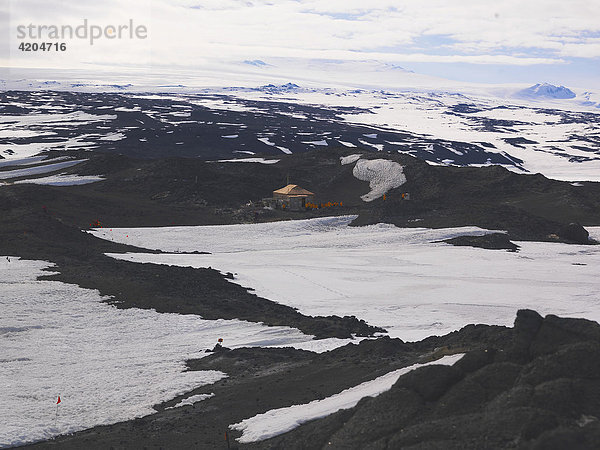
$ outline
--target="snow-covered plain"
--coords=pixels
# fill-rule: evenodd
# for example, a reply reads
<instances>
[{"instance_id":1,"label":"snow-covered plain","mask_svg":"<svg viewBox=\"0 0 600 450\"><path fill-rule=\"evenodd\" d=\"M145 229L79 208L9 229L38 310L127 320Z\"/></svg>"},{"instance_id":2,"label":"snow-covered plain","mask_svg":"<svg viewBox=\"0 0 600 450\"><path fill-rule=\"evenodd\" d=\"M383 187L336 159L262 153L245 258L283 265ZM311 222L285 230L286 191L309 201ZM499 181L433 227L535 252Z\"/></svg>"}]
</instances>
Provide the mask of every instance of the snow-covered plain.
<instances>
[{"instance_id":1,"label":"snow-covered plain","mask_svg":"<svg viewBox=\"0 0 600 450\"><path fill-rule=\"evenodd\" d=\"M433 242L461 235L485 234L485 230L472 227L433 230L420 228L402 229L382 224L364 227L348 227L353 216L249 225L93 230L96 236L141 247L168 251L209 251L211 255L167 254L111 254L116 258L133 261L197 267L211 267L236 274L234 282L254 289L257 295L298 308L301 313L312 315L355 315L373 325L384 327L393 336L408 340L418 340L433 334L444 334L470 323L512 325L518 308L534 308L541 313L600 320L600 279L596 276L600 262L600 246L583 246L554 243L518 242L522 249L517 253L454 246Z\"/></svg>"},{"instance_id":2,"label":"snow-covered plain","mask_svg":"<svg viewBox=\"0 0 600 450\"><path fill-rule=\"evenodd\" d=\"M212 347L222 337L227 347L301 345L312 339L297 330L285 327L272 327L236 320L204 320L194 315L160 314L152 310L120 309L102 302L103 298L96 291L54 281L36 281L37 276L49 274L41 270L51 266L48 262L23 260L2 256L0 260L0 382L3 391L0 406L0 447L17 445L103 424L108 424L154 413L152 406L223 378L225 374L214 371L185 371L185 359L205 357L204 350ZM336 340L328 345L344 345L348 340ZM56 417L56 401L59 394L62 400Z\"/></svg>"},{"instance_id":3,"label":"snow-covered plain","mask_svg":"<svg viewBox=\"0 0 600 450\"><path fill-rule=\"evenodd\" d=\"M321 400L315 400L309 403L271 410L247 419L230 426L231 429L244 432L237 440L241 443L249 443L264 440L288 432L309 421L324 417L342 409L348 409L354 407L363 397L374 397L390 389L401 376L418 368L429 365L452 365L465 355L456 353L456 355L446 356L438 360L422 364L416 364L390 372L373 380L365 382L334 395Z\"/></svg>"}]
</instances>

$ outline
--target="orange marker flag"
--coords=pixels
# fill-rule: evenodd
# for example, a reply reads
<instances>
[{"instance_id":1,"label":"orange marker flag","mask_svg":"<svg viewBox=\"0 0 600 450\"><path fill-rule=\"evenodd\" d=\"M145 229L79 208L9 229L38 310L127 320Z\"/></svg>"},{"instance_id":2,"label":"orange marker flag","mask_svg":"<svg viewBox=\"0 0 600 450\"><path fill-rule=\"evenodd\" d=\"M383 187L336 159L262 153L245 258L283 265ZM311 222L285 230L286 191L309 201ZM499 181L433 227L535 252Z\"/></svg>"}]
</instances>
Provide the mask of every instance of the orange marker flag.
<instances>
[{"instance_id":1,"label":"orange marker flag","mask_svg":"<svg viewBox=\"0 0 600 450\"><path fill-rule=\"evenodd\" d=\"M59 394L58 399L56 403L57 405L61 403L61 398Z\"/></svg>"}]
</instances>

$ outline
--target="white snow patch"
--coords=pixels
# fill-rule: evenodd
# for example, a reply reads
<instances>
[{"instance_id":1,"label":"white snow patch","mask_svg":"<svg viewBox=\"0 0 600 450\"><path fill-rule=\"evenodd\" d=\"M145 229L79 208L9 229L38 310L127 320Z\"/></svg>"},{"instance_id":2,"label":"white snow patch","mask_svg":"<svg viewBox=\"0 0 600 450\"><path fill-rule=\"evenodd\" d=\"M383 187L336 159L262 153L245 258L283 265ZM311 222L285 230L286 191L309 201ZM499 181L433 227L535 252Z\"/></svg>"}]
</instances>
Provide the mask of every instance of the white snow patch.
<instances>
[{"instance_id":1,"label":"white snow patch","mask_svg":"<svg viewBox=\"0 0 600 450\"><path fill-rule=\"evenodd\" d=\"M354 144L353 143L344 141L338 140L339 143L347 147L354 148L358 147Z\"/></svg>"},{"instance_id":2,"label":"white snow patch","mask_svg":"<svg viewBox=\"0 0 600 450\"><path fill-rule=\"evenodd\" d=\"M362 181L368 181L370 184L371 191L361 197L363 201L370 202L381 197L387 192L392 189L399 187L407 181L403 172L403 168L399 163L384 159L375 159L373 160L358 160L353 170L353 175L358 179Z\"/></svg>"},{"instance_id":3,"label":"white snow patch","mask_svg":"<svg viewBox=\"0 0 600 450\"><path fill-rule=\"evenodd\" d=\"M238 153L245 154L254 155L257 153L250 151L240 150L236 150L232 152L234 153Z\"/></svg>"},{"instance_id":4,"label":"white snow patch","mask_svg":"<svg viewBox=\"0 0 600 450\"><path fill-rule=\"evenodd\" d=\"M228 428L244 433L236 440L241 443L249 443L264 440L288 432L309 421L325 417L342 409L348 409L354 407L363 397L374 397L389 390L401 376L418 368L430 365L452 365L464 356L464 354L455 354L457 355L446 356L438 360L422 364L415 364L389 373L321 400L315 400L309 403L271 410L240 422L232 425Z\"/></svg>"},{"instance_id":5,"label":"white snow patch","mask_svg":"<svg viewBox=\"0 0 600 450\"><path fill-rule=\"evenodd\" d=\"M56 135L58 133L46 131L22 130L8 129L0 129L0 138L28 138L35 137Z\"/></svg>"},{"instance_id":6,"label":"white snow patch","mask_svg":"<svg viewBox=\"0 0 600 450\"><path fill-rule=\"evenodd\" d=\"M92 123L100 121L112 121L118 117L115 115L96 115L83 112L71 112L73 113L61 114L38 114L16 115L6 115L0 116L0 124L12 124L12 126L29 126L33 125L37 126L51 124L58 124L63 125L64 123L80 125L86 123Z\"/></svg>"},{"instance_id":7,"label":"white snow patch","mask_svg":"<svg viewBox=\"0 0 600 450\"><path fill-rule=\"evenodd\" d=\"M207 399L210 398L214 397L214 393L210 393L212 394L202 394L191 396L182 400L174 406L165 408L166 409L172 409L185 406L193 406L194 404Z\"/></svg>"},{"instance_id":8,"label":"white snow patch","mask_svg":"<svg viewBox=\"0 0 600 450\"><path fill-rule=\"evenodd\" d=\"M47 156L43 155L42 156L38 156L16 159L12 159L0 160L0 167L21 166L27 166L37 164L41 162L49 163L71 159L67 156L58 157L46 160Z\"/></svg>"},{"instance_id":9,"label":"white snow patch","mask_svg":"<svg viewBox=\"0 0 600 450\"><path fill-rule=\"evenodd\" d=\"M277 146L275 147L284 153L287 154L292 154L292 151L289 149L285 147L279 146Z\"/></svg>"},{"instance_id":10,"label":"white snow patch","mask_svg":"<svg viewBox=\"0 0 600 450\"><path fill-rule=\"evenodd\" d=\"M216 162L225 163L236 163L240 162L245 163L252 163L271 164L275 164L279 162L281 160L277 159L273 159L255 158L240 158L236 159L233 159L219 160Z\"/></svg>"},{"instance_id":11,"label":"white snow patch","mask_svg":"<svg viewBox=\"0 0 600 450\"><path fill-rule=\"evenodd\" d=\"M301 143L306 144L318 146L328 146L328 145L327 141L323 140L318 140L320 141L304 141Z\"/></svg>"},{"instance_id":12,"label":"white snow patch","mask_svg":"<svg viewBox=\"0 0 600 450\"><path fill-rule=\"evenodd\" d=\"M54 147L62 147L62 145L55 145L55 143L35 142L24 144L16 144L12 143L4 144L0 144L0 152L6 160L17 159L23 159L35 155L37 155L45 151L50 150Z\"/></svg>"},{"instance_id":13,"label":"white snow patch","mask_svg":"<svg viewBox=\"0 0 600 450\"><path fill-rule=\"evenodd\" d=\"M100 137L99 140L104 141L118 141L123 139L126 137L123 133L118 132L114 133L113 133Z\"/></svg>"},{"instance_id":14,"label":"white snow patch","mask_svg":"<svg viewBox=\"0 0 600 450\"><path fill-rule=\"evenodd\" d=\"M269 347L292 347L296 349L309 351L317 353L322 353L333 350L351 343L357 344L363 340L372 338L357 337L355 336L352 338L343 339L335 338L331 338L312 340L300 343L294 343L293 346L288 344L274 345Z\"/></svg>"},{"instance_id":15,"label":"white snow patch","mask_svg":"<svg viewBox=\"0 0 600 450\"><path fill-rule=\"evenodd\" d=\"M589 237L594 240L599 241L600 241L600 227L586 227L589 233Z\"/></svg>"},{"instance_id":16,"label":"white snow patch","mask_svg":"<svg viewBox=\"0 0 600 450\"><path fill-rule=\"evenodd\" d=\"M378 150L376 151L383 151L384 147L384 144L371 143L366 141L362 139L358 139L359 143L363 144L364 145L370 146L376 149Z\"/></svg>"},{"instance_id":17,"label":"white snow patch","mask_svg":"<svg viewBox=\"0 0 600 450\"><path fill-rule=\"evenodd\" d=\"M342 165L346 165L351 164L359 160L362 155L360 154L353 154L344 157L340 157L340 161Z\"/></svg>"},{"instance_id":18,"label":"white snow patch","mask_svg":"<svg viewBox=\"0 0 600 450\"><path fill-rule=\"evenodd\" d=\"M80 160L68 161L22 169L17 169L6 171L0 171L0 180L3 180L20 177L41 174L56 171L79 164L88 160L86 159Z\"/></svg>"},{"instance_id":19,"label":"white snow patch","mask_svg":"<svg viewBox=\"0 0 600 450\"><path fill-rule=\"evenodd\" d=\"M259 141L267 145L271 146L275 146L276 144L270 141L268 138L264 137L262 138L257 138Z\"/></svg>"},{"instance_id":20,"label":"white snow patch","mask_svg":"<svg viewBox=\"0 0 600 450\"><path fill-rule=\"evenodd\" d=\"M122 107L118 107L113 110L116 112L140 112L142 107L136 106L132 108ZM110 108L109 106L108 108Z\"/></svg>"},{"instance_id":21,"label":"white snow patch","mask_svg":"<svg viewBox=\"0 0 600 450\"><path fill-rule=\"evenodd\" d=\"M436 161L425 160L425 161L428 165L435 166L444 166L447 165L442 162L434 162Z\"/></svg>"},{"instance_id":22,"label":"white snow patch","mask_svg":"<svg viewBox=\"0 0 600 450\"><path fill-rule=\"evenodd\" d=\"M85 176L72 174L59 174L56 175L31 179L27 179L16 181L12 184L32 184L56 186L69 186L89 184L105 180L103 176L92 175Z\"/></svg>"},{"instance_id":23,"label":"white snow patch","mask_svg":"<svg viewBox=\"0 0 600 450\"><path fill-rule=\"evenodd\" d=\"M185 111L181 111L183 112L169 112L168 114L169 116L182 117L191 117L191 112Z\"/></svg>"},{"instance_id":24,"label":"white snow patch","mask_svg":"<svg viewBox=\"0 0 600 450\"><path fill-rule=\"evenodd\" d=\"M222 136L222 138L227 139L235 139L239 137L239 135L238 134L234 134L232 135L226 135Z\"/></svg>"}]
</instances>

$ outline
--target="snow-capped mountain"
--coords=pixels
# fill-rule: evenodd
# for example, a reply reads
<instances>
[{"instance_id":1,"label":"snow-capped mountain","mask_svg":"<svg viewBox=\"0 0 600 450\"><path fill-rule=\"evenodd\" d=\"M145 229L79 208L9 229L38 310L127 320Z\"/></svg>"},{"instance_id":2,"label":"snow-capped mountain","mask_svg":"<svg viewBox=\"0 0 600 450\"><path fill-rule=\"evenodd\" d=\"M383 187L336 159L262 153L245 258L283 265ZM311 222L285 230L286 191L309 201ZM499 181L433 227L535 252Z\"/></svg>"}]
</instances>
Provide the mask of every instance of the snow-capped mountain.
<instances>
[{"instance_id":1,"label":"snow-capped mountain","mask_svg":"<svg viewBox=\"0 0 600 450\"><path fill-rule=\"evenodd\" d=\"M516 94L521 97L531 98L554 99L571 99L576 97L576 94L571 90L563 86L557 86L547 83L539 83L520 91Z\"/></svg>"}]
</instances>

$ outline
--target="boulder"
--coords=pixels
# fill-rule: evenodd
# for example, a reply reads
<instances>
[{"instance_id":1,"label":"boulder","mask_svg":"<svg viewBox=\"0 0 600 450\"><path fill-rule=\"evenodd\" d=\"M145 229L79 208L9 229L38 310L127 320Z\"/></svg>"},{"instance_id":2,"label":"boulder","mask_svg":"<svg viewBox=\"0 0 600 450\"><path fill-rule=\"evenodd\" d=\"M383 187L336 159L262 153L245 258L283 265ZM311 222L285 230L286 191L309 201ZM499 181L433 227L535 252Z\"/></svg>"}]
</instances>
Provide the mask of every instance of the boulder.
<instances>
[{"instance_id":1,"label":"boulder","mask_svg":"<svg viewBox=\"0 0 600 450\"><path fill-rule=\"evenodd\" d=\"M577 223L571 223L560 228L556 234L563 240L569 243L582 244L590 244L589 236L589 232L581 225Z\"/></svg>"}]
</instances>

